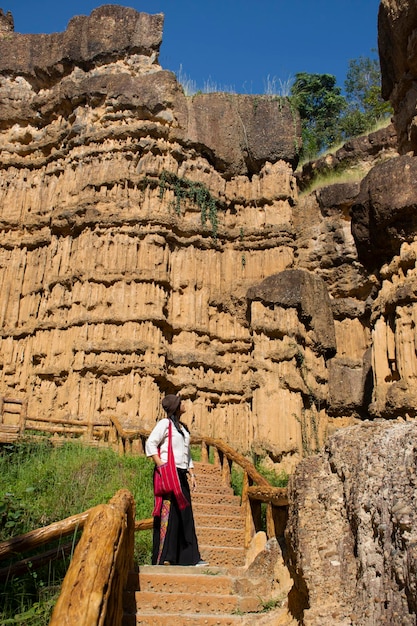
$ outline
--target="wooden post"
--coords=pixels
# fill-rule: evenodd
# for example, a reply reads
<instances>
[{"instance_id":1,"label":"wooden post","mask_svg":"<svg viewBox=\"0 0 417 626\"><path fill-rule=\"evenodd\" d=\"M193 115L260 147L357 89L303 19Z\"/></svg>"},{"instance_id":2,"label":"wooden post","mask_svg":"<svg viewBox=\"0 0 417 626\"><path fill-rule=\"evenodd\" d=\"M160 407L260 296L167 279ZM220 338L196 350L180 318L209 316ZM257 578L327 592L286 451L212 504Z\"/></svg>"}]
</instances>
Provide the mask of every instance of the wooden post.
<instances>
[{"instance_id":1,"label":"wooden post","mask_svg":"<svg viewBox=\"0 0 417 626\"><path fill-rule=\"evenodd\" d=\"M138 455L139 456L143 456L145 453L144 443L143 442L142 437L138 437L132 441L131 450L132 454Z\"/></svg>"},{"instance_id":2,"label":"wooden post","mask_svg":"<svg viewBox=\"0 0 417 626\"><path fill-rule=\"evenodd\" d=\"M231 467L232 463L225 454L224 456L223 454L222 472L222 476L224 483L228 486L232 485L231 484Z\"/></svg>"},{"instance_id":3,"label":"wooden post","mask_svg":"<svg viewBox=\"0 0 417 626\"><path fill-rule=\"evenodd\" d=\"M207 444L203 441L201 447L201 461L204 463L208 463L209 461L209 452Z\"/></svg>"},{"instance_id":4,"label":"wooden post","mask_svg":"<svg viewBox=\"0 0 417 626\"><path fill-rule=\"evenodd\" d=\"M275 536L280 537L284 536L284 534L288 519L288 506L273 506L272 511L275 529Z\"/></svg>"},{"instance_id":5,"label":"wooden post","mask_svg":"<svg viewBox=\"0 0 417 626\"><path fill-rule=\"evenodd\" d=\"M217 447L213 447L214 465L218 467L221 467L221 462L219 450L218 451Z\"/></svg>"},{"instance_id":6,"label":"wooden post","mask_svg":"<svg viewBox=\"0 0 417 626\"><path fill-rule=\"evenodd\" d=\"M249 500L251 511L254 528L254 534L262 530L262 504L260 501L252 500L249 497Z\"/></svg>"},{"instance_id":7,"label":"wooden post","mask_svg":"<svg viewBox=\"0 0 417 626\"><path fill-rule=\"evenodd\" d=\"M271 503L267 503L266 508L266 530L267 538L269 539L276 536L275 524L274 522L273 511L273 507Z\"/></svg>"},{"instance_id":8,"label":"wooden post","mask_svg":"<svg viewBox=\"0 0 417 626\"><path fill-rule=\"evenodd\" d=\"M249 546L255 531L253 520L252 511L248 495L249 479L248 473L244 472L242 491L242 507L244 508L245 516L245 538L244 545L246 550Z\"/></svg>"}]
</instances>

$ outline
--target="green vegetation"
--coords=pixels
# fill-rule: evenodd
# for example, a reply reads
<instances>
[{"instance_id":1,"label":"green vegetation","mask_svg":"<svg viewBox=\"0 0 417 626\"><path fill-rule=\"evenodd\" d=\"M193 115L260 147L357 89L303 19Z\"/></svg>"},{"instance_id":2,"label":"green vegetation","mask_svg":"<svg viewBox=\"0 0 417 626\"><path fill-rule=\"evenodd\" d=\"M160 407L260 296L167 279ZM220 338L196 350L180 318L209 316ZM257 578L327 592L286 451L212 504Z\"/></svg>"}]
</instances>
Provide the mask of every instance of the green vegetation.
<instances>
[{"instance_id":1,"label":"green vegetation","mask_svg":"<svg viewBox=\"0 0 417 626\"><path fill-rule=\"evenodd\" d=\"M325 186L329 186L337 183L360 182L366 175L368 170L361 167L350 167L352 168L335 169L315 175L310 184L303 189L300 193L300 196L307 195L315 190Z\"/></svg>"},{"instance_id":2,"label":"green vegetation","mask_svg":"<svg viewBox=\"0 0 417 626\"><path fill-rule=\"evenodd\" d=\"M382 120L389 118L392 113L392 108L389 102L385 102L381 96L381 80L379 63L377 59L362 56L350 61L345 83L347 106L340 123L343 136L347 138L360 135L370 131Z\"/></svg>"},{"instance_id":3,"label":"green vegetation","mask_svg":"<svg viewBox=\"0 0 417 626\"><path fill-rule=\"evenodd\" d=\"M107 503L119 488L128 488L134 496L136 504L136 519L150 518L153 509L152 477L153 463L144 457L122 456L109 449L93 449L70 443L56 449L46 441L42 443L25 442L17 445L3 446L0 451L0 541L82 512L100 503ZM59 588L69 562L68 558L27 574L0 582L0 624L38 626L48 624L53 605L59 593ZM141 563L150 563L152 531L144 531L135 534L135 559ZM8 563L2 562L1 567L5 567ZM51 549L50 543L45 550ZM17 554L15 561L20 560ZM77 537L73 537L74 545ZM68 538L64 542L72 540Z\"/></svg>"},{"instance_id":4,"label":"green vegetation","mask_svg":"<svg viewBox=\"0 0 417 626\"><path fill-rule=\"evenodd\" d=\"M282 595L278 597L270 599L271 600L264 601L260 598L261 605L262 607L261 612L266 613L274 610L282 606L285 597L286 596Z\"/></svg>"},{"instance_id":5,"label":"green vegetation","mask_svg":"<svg viewBox=\"0 0 417 626\"><path fill-rule=\"evenodd\" d=\"M291 88L291 99L299 111L302 123L303 158L310 159L338 140L339 134L338 121L346 105L345 100L341 93L341 89L336 86L336 77L328 74L311 74L303 72L296 74L294 83Z\"/></svg>"},{"instance_id":6,"label":"green vegetation","mask_svg":"<svg viewBox=\"0 0 417 626\"><path fill-rule=\"evenodd\" d=\"M291 88L291 99L299 110L302 124L302 134L303 140L302 161L314 159L326 150L334 150L337 143L341 144L350 138L359 136L372 131L381 123L389 119L392 113L391 105L383 100L381 94L381 77L378 59L361 56L359 59L350 60L349 67L344 85L346 95L342 95L341 89L336 84L336 78L328 74L319 74L297 73Z\"/></svg>"},{"instance_id":7,"label":"green vegetation","mask_svg":"<svg viewBox=\"0 0 417 626\"><path fill-rule=\"evenodd\" d=\"M208 219L212 228L212 236L216 241L218 228L217 204L216 200L210 193L206 186L201 183L195 182L184 178L180 178L173 174L164 170L161 174L159 184L159 196L162 200L167 189L173 190L174 194L174 199L172 206L176 213L180 215L183 200L188 200L200 209L201 213L201 222L204 226Z\"/></svg>"},{"instance_id":8,"label":"green vegetation","mask_svg":"<svg viewBox=\"0 0 417 626\"><path fill-rule=\"evenodd\" d=\"M277 472L273 469L266 468L262 465L262 461L260 460L255 462L256 470L267 479L270 484L275 487L286 487L290 476L284 471ZM241 495L242 493L244 472L242 468L233 464L231 475L231 482L235 495Z\"/></svg>"}]
</instances>

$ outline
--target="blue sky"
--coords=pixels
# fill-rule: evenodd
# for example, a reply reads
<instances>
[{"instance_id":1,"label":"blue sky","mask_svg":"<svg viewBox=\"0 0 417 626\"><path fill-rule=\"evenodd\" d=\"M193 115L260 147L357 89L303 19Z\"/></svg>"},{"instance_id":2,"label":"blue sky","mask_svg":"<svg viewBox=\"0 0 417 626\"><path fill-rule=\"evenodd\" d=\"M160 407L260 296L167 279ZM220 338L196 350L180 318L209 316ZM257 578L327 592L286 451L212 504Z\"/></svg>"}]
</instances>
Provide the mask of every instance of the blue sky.
<instances>
[{"instance_id":1,"label":"blue sky","mask_svg":"<svg viewBox=\"0 0 417 626\"><path fill-rule=\"evenodd\" d=\"M377 49L377 19L379 0L127 0L123 2L113 0L112 4L128 6L147 13L165 13L163 42L159 60L163 68L178 72L182 67L182 74L201 89L208 84L240 93L265 93L271 84L278 86L287 84L296 72L327 73L336 75L338 85L343 89L349 60L365 56L373 56L372 50ZM23 33L58 32L65 29L69 20L75 15L88 14L95 8L106 3L93 0L0 0L0 5L6 13L9 9L15 18L15 31Z\"/></svg>"}]
</instances>

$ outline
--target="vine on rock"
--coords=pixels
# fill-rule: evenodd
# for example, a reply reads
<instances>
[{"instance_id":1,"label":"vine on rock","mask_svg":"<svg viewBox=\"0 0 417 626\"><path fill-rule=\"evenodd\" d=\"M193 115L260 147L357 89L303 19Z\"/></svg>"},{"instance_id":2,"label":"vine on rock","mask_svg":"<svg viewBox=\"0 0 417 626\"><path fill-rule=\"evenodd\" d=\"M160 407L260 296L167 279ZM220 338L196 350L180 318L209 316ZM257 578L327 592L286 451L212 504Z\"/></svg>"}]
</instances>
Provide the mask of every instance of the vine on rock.
<instances>
[{"instance_id":1,"label":"vine on rock","mask_svg":"<svg viewBox=\"0 0 417 626\"><path fill-rule=\"evenodd\" d=\"M160 174L159 185L159 197L162 199L167 188L172 190L174 194L174 200L172 205L177 215L181 214L181 205L183 200L187 200L191 202L199 208L201 212L201 222L204 226L208 218L212 228L212 235L215 240L217 239L218 225L218 216L217 214L218 208L216 200L211 194L208 189L204 184L192 181L185 178L181 178L165 170Z\"/></svg>"}]
</instances>

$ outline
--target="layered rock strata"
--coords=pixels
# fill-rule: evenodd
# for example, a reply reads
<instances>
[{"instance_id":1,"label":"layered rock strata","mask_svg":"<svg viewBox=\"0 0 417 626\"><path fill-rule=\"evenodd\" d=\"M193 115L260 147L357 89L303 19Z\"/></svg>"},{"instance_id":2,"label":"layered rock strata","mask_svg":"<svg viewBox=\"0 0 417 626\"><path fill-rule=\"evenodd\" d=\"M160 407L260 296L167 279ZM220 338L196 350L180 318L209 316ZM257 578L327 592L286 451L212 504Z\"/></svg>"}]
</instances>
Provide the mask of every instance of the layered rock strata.
<instances>
[{"instance_id":1,"label":"layered rock strata","mask_svg":"<svg viewBox=\"0 0 417 626\"><path fill-rule=\"evenodd\" d=\"M180 390L189 399L187 417L195 432L222 438L241 451L263 454L291 469L303 455L317 450L332 428L369 415L414 415L412 390L416 357L413 332L414 162L412 155L396 157L394 128L349 143L335 155L304 168L298 184L311 180L312 173L349 163L369 174L360 182L340 182L299 196L294 172L301 144L299 117L286 98L209 93L186 98L174 75L157 64L164 18L110 5L71 20L65 32L52 35L23 35L13 32L12 17L3 15L0 42L0 276L1 292L0 395L26 401L28 418L108 423L112 415L130 426L151 427L159 415L161 394ZM395 99L397 131L400 106ZM389 3L382 3L380 14L388 10Z\"/></svg>"},{"instance_id":2,"label":"layered rock strata","mask_svg":"<svg viewBox=\"0 0 417 626\"><path fill-rule=\"evenodd\" d=\"M22 35L11 32L0 41L1 146L0 239L2 305L0 390L3 395L28 399L29 418L102 422L114 415L130 426L151 427L159 415L161 393L180 389L195 401L187 414L197 431L223 438L244 451L255 441L268 441L277 454L302 450L301 429L295 417L286 425L286 409L279 414L264 379L282 378L291 361L295 370L297 348L279 347L285 358L269 358L271 338L257 329L270 325L270 308L257 306L255 332L248 320L247 289L255 283L294 264L294 230L290 218L298 194L293 173L300 144L299 118L287 101L278 98L209 94L186 98L172 73L164 71L156 62L162 35L162 16L149 16L116 6L106 6L71 21L65 33L50 35ZM305 386L300 377L296 394L283 387L283 406L298 418ZM286 325L293 324L294 312L290 312ZM259 359L266 364L258 371Z\"/></svg>"}]
</instances>

